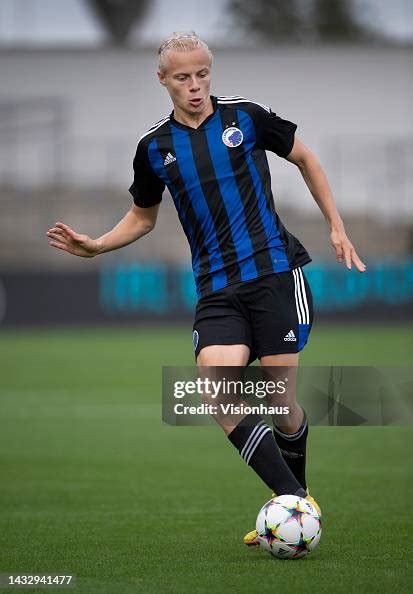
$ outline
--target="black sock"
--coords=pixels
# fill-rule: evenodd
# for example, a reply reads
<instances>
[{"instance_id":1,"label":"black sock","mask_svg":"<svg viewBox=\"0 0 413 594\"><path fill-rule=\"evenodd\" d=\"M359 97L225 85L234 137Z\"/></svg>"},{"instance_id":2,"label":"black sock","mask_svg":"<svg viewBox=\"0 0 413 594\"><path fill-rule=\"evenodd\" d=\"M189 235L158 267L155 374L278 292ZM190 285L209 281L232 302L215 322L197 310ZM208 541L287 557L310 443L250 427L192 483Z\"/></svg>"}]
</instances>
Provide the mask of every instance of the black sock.
<instances>
[{"instance_id":1,"label":"black sock","mask_svg":"<svg viewBox=\"0 0 413 594\"><path fill-rule=\"evenodd\" d=\"M304 419L298 431L293 434L287 434L281 431L278 427L274 426L273 430L274 436L283 457L288 466L303 489L307 489L305 474L306 464L306 447L308 431L308 421L304 412Z\"/></svg>"},{"instance_id":2,"label":"black sock","mask_svg":"<svg viewBox=\"0 0 413 594\"><path fill-rule=\"evenodd\" d=\"M241 456L247 464L251 466L258 475L266 484L266 485L278 495L289 494L294 494L302 497L306 497L306 494L284 460L270 428L258 415L247 415L234 429L228 436L229 439L238 450Z\"/></svg>"}]
</instances>

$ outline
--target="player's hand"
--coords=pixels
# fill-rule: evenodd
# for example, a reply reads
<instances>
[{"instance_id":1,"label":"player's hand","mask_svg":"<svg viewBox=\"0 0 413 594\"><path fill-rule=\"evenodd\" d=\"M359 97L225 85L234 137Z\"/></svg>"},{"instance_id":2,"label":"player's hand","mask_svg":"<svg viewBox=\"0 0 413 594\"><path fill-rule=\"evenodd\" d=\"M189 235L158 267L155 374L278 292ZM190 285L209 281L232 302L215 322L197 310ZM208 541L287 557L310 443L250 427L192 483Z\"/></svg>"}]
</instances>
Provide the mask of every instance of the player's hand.
<instances>
[{"instance_id":1,"label":"player's hand","mask_svg":"<svg viewBox=\"0 0 413 594\"><path fill-rule=\"evenodd\" d=\"M97 241L84 234L80 234L76 232L67 225L58 221L54 227L50 228L47 233L50 240L49 245L58 249L60 249L77 256L88 258L95 256L98 252L99 247Z\"/></svg>"},{"instance_id":2,"label":"player's hand","mask_svg":"<svg viewBox=\"0 0 413 594\"><path fill-rule=\"evenodd\" d=\"M330 236L332 245L336 252L337 261L340 263L345 262L347 269L351 270L353 262L359 272L366 272L366 266L358 256L354 247L348 238L344 230L332 230Z\"/></svg>"}]
</instances>

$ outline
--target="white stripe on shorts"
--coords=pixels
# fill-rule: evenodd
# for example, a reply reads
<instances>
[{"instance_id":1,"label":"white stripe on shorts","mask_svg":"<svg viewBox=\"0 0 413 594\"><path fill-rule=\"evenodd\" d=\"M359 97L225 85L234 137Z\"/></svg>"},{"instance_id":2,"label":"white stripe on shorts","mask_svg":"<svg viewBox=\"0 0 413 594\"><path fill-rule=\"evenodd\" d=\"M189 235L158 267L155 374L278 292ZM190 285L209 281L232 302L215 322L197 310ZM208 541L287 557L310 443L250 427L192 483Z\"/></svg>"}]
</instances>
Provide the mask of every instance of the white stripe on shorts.
<instances>
[{"instance_id":1,"label":"white stripe on shorts","mask_svg":"<svg viewBox=\"0 0 413 594\"><path fill-rule=\"evenodd\" d=\"M296 268L298 269L293 269L293 273L295 286L295 296L298 319L299 324L309 324L310 320L308 304L303 275L301 268Z\"/></svg>"},{"instance_id":2,"label":"white stripe on shorts","mask_svg":"<svg viewBox=\"0 0 413 594\"><path fill-rule=\"evenodd\" d=\"M308 303L305 286L304 277L301 268L298 268L298 271L302 290L302 294L304 307L305 311L305 322L303 323L309 324L310 322L310 317Z\"/></svg>"}]
</instances>

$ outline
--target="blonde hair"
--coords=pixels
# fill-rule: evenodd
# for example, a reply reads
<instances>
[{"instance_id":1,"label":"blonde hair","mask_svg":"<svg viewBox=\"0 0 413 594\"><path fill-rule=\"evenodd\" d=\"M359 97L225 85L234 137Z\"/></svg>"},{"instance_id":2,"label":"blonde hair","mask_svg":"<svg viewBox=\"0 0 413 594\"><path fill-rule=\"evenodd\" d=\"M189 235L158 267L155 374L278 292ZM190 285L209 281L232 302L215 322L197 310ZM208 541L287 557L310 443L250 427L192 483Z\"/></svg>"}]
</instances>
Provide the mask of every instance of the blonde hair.
<instances>
[{"instance_id":1,"label":"blonde hair","mask_svg":"<svg viewBox=\"0 0 413 594\"><path fill-rule=\"evenodd\" d=\"M207 44L196 35L195 31L186 31L181 32L174 32L162 42L158 50L158 54L159 62L158 67L160 72L165 72L166 68L164 59L166 52L170 50L179 51L189 51L201 48L205 48L209 55L211 63L212 65L212 53Z\"/></svg>"}]
</instances>

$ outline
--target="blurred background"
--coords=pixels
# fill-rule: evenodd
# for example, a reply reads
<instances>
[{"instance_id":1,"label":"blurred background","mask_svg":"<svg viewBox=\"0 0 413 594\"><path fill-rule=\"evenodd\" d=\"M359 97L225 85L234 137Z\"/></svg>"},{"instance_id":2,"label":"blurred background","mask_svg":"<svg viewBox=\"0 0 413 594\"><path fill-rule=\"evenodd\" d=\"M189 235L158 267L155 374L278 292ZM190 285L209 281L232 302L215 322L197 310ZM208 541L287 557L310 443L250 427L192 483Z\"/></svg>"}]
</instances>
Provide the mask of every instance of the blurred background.
<instances>
[{"instance_id":1,"label":"blurred background","mask_svg":"<svg viewBox=\"0 0 413 594\"><path fill-rule=\"evenodd\" d=\"M157 226L151 235L120 251L91 260L78 259L49 247L45 232L57 219L94 238L109 230L131 205L132 161L139 136L171 109L170 100L156 79L156 49L161 39L174 30L193 29L207 40L214 52L213 90L214 94L239 94L271 106L274 112L297 123L299 136L318 155L326 171L349 234L368 269L367 274L347 273L335 262L325 222L295 167L270 155L276 206L287 228L300 238L314 259L305 269L313 290L319 320L411 320L413 293L413 158L413 4L408 0L336 0L255 0L210 0L206 11L204 3L184 0L172 6L168 0L141 1L129 0L0 0L0 322L3 327L46 324L83 324L149 322L191 319L196 300L187 244L167 191L164 196Z\"/></svg>"}]
</instances>

